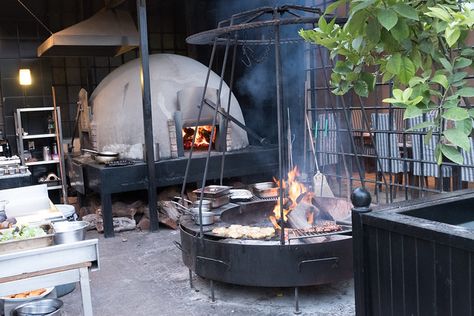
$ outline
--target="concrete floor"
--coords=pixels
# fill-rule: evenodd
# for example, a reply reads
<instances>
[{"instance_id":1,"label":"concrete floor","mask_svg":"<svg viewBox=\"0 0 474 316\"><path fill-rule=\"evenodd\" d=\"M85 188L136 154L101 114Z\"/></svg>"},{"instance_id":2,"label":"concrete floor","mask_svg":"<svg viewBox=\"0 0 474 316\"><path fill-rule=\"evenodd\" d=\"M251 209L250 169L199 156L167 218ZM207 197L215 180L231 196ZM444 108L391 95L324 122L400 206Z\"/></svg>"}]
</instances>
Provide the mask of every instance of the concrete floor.
<instances>
[{"instance_id":1,"label":"concrete floor","mask_svg":"<svg viewBox=\"0 0 474 316\"><path fill-rule=\"evenodd\" d=\"M189 288L188 270L182 262L179 250L173 244L173 240L179 240L179 232L163 228L157 233L140 232L136 231L119 233L113 239L105 239L94 231L88 232L87 238L99 238L101 271L91 272L91 288L94 313L99 316L142 315L176 316L183 315L191 316L212 315L293 315L294 307L294 289L283 288L259 288L238 286L216 283L216 303L211 303L209 281L194 275L193 281L196 289ZM339 316L354 315L354 305L353 282L349 281L300 289L300 308L303 315L324 315ZM76 316L82 313L80 290L77 285L73 292L61 298L64 302L64 315Z\"/></svg>"}]
</instances>

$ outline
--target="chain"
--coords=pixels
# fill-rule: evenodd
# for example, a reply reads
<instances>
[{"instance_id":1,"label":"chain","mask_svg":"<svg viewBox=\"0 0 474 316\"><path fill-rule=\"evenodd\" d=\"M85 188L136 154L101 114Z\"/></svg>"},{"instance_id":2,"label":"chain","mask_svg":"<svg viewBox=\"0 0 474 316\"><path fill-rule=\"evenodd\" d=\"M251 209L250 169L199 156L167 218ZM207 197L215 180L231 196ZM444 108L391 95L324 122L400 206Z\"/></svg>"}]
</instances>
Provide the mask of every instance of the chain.
<instances>
[{"instance_id":1,"label":"chain","mask_svg":"<svg viewBox=\"0 0 474 316\"><path fill-rule=\"evenodd\" d=\"M263 53L258 56L257 55L255 51L250 46L246 44L245 39L247 36L247 31L243 31L243 36L244 40L242 46L242 55L241 62L247 67L251 67L252 65L252 61L257 64L264 62L267 58L269 54L272 40L274 33L272 28L268 32L268 41L266 45L265 46Z\"/></svg>"}]
</instances>

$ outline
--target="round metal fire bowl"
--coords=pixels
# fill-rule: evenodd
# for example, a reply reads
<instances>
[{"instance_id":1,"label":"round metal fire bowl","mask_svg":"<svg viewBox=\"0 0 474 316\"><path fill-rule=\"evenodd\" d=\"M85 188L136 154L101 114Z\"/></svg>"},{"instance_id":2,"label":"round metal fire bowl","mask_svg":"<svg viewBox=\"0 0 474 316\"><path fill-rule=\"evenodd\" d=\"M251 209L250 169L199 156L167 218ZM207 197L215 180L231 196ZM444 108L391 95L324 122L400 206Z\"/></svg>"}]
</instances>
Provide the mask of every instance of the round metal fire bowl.
<instances>
[{"instance_id":1,"label":"round metal fire bowl","mask_svg":"<svg viewBox=\"0 0 474 316\"><path fill-rule=\"evenodd\" d=\"M263 287L286 287L307 286L330 283L352 278L352 236L337 235L313 238L302 241L294 240L289 244L281 245L279 241L246 240L218 238L206 235L201 239L196 231L181 224L180 229L181 242L179 246L181 250L184 264L198 275L204 278L232 284ZM242 212L245 213L245 204L243 208Z\"/></svg>"}]
</instances>

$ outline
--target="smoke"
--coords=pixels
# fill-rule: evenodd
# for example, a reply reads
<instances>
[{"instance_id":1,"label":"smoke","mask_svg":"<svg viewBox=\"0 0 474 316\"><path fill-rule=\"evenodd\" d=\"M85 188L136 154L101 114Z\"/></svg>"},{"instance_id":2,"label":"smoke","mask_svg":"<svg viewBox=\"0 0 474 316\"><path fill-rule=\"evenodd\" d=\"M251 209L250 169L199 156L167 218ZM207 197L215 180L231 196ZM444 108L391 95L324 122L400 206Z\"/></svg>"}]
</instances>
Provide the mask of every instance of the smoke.
<instances>
[{"instance_id":1,"label":"smoke","mask_svg":"<svg viewBox=\"0 0 474 316\"><path fill-rule=\"evenodd\" d=\"M256 131L262 136L269 137L275 141L277 136L276 107L276 92L275 49L274 45L252 45L248 43L238 47L235 82L235 93L238 98L243 110L247 125ZM304 130L304 106L304 90L306 75L306 69L304 53L305 46L302 42L290 44L281 44L280 49L280 59L283 97L282 104L285 114L289 108L292 132L299 141L294 144L295 160L299 161L298 156L303 153L302 142ZM307 5L308 1L300 0L296 1L288 0L227 0L217 2L216 15L218 21L229 18L234 14L266 6L275 7L286 5ZM264 39L274 38L274 27L268 27L238 32L239 40ZM281 25L280 30L280 39L297 39L299 30L303 25ZM270 15L265 15L264 19L270 19ZM281 18L290 18L290 15L285 15ZM298 14L304 14L298 10Z\"/></svg>"}]
</instances>

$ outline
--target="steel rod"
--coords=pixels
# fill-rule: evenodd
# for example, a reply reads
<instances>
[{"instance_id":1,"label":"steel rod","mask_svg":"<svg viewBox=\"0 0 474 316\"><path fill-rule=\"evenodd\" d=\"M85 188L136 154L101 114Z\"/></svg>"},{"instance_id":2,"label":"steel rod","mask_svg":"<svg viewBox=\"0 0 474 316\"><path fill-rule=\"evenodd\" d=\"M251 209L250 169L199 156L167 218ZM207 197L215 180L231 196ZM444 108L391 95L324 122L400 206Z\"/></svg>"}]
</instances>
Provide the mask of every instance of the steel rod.
<instances>
[{"instance_id":1,"label":"steel rod","mask_svg":"<svg viewBox=\"0 0 474 316\"><path fill-rule=\"evenodd\" d=\"M212 126L210 140L207 153L205 164L204 172L201 185L201 189L199 203L199 208L200 238L202 239L204 236L203 232L202 217L202 202L204 198L204 189L206 184L210 158L212 148L211 143L214 138L216 131L216 126L215 126L217 118L218 110L220 106L221 101L220 101L226 66L229 49L230 43L230 37L227 43L226 48L224 53L223 64L221 71L219 87L217 93L217 104L213 116ZM196 132L194 135L198 134L196 128ZM201 107L203 106L201 103Z\"/></svg>"},{"instance_id":2,"label":"steel rod","mask_svg":"<svg viewBox=\"0 0 474 316\"><path fill-rule=\"evenodd\" d=\"M155 168L153 130L153 125L151 101L150 73L149 68L149 60L147 22L146 4L146 0L137 0L137 8L140 43L139 49L141 65L141 86L143 109L143 116L146 160L148 175L148 198L150 222L150 231L157 231L159 227L158 221L156 189Z\"/></svg>"},{"instance_id":3,"label":"steel rod","mask_svg":"<svg viewBox=\"0 0 474 316\"><path fill-rule=\"evenodd\" d=\"M192 275L192 271L193 270L189 269L189 284L191 289L195 288L194 287L193 284Z\"/></svg>"},{"instance_id":4,"label":"steel rod","mask_svg":"<svg viewBox=\"0 0 474 316\"><path fill-rule=\"evenodd\" d=\"M210 281L211 298L211 302L215 302L215 298L214 283L212 279Z\"/></svg>"},{"instance_id":5,"label":"steel rod","mask_svg":"<svg viewBox=\"0 0 474 316\"><path fill-rule=\"evenodd\" d=\"M203 106L210 76L211 72L212 65L214 61L217 46L216 41L214 43L211 53L211 55L204 85L204 87L200 105L199 108L197 120L195 127L195 131L197 131L201 119ZM183 202L185 198L185 191L192 157L197 133L194 133L188 159L187 162L181 192L181 196Z\"/></svg>"},{"instance_id":6,"label":"steel rod","mask_svg":"<svg viewBox=\"0 0 474 316\"><path fill-rule=\"evenodd\" d=\"M234 42L231 69L230 77L229 90L227 104L227 108L226 113L230 116L231 103L232 97L232 93L234 82L235 67L237 51L237 44ZM223 178L225 163L225 154L227 150L227 143L226 139L222 140L219 140L225 144L225 148L221 148L222 152L221 164L220 179L220 185L223 185ZM222 128L224 128L224 135L227 135L227 131L229 122L229 118L225 116L224 122ZM236 37L233 40L236 41Z\"/></svg>"},{"instance_id":7,"label":"steel rod","mask_svg":"<svg viewBox=\"0 0 474 316\"><path fill-rule=\"evenodd\" d=\"M295 307L294 314L298 315L301 314L301 310L299 308L299 288L295 286L294 291Z\"/></svg>"},{"instance_id":8,"label":"steel rod","mask_svg":"<svg viewBox=\"0 0 474 316\"><path fill-rule=\"evenodd\" d=\"M277 113L278 139L278 150L279 172L279 196L280 218L280 224L281 228L280 233L280 244L284 246L285 242L284 211L283 207L284 203L284 194L283 187L282 183L284 175L283 170L283 150L282 146L283 137L282 132L283 134L283 122L282 95L281 76L280 51L280 47L279 43L280 39L280 27L277 23L274 28L275 28L275 65L276 79Z\"/></svg>"}]
</instances>

